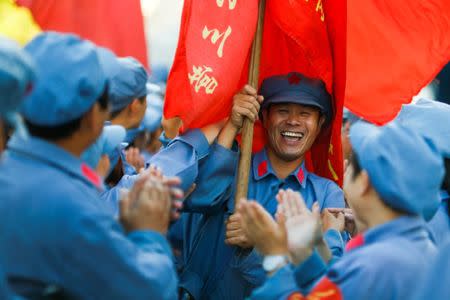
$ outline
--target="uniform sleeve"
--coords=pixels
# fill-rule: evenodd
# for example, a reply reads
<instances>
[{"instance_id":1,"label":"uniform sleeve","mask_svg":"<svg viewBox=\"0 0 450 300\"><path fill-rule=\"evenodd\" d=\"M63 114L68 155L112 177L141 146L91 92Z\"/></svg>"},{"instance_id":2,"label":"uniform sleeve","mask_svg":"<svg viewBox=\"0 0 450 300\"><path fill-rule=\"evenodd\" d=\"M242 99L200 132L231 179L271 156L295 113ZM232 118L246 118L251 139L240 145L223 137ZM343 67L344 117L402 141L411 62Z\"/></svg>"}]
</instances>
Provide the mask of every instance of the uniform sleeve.
<instances>
[{"instance_id":1,"label":"uniform sleeve","mask_svg":"<svg viewBox=\"0 0 450 300\"><path fill-rule=\"evenodd\" d=\"M154 165L160 168L165 176L178 176L181 180L181 187L185 192L190 188L196 179L199 173L198 168L199 161L206 157L209 153L210 147L208 142L203 134L200 130L196 129L187 132L171 141L166 147L156 154L147 162L147 165Z\"/></svg>"},{"instance_id":2,"label":"uniform sleeve","mask_svg":"<svg viewBox=\"0 0 450 300\"><path fill-rule=\"evenodd\" d=\"M192 194L185 200L184 205L185 211L212 214L218 211L222 206L226 200L230 199L232 191L239 154L235 146L232 150L227 149L216 143L214 143L207 158L199 164L199 168L198 177L196 181L196 187Z\"/></svg>"},{"instance_id":3,"label":"uniform sleeve","mask_svg":"<svg viewBox=\"0 0 450 300\"><path fill-rule=\"evenodd\" d=\"M249 298L249 299L254 300L285 299L288 294L289 295L298 291L299 289L296 283L294 275L294 268L290 265L286 265L266 280L266 282L260 287L254 290ZM300 300L301 298L297 298Z\"/></svg>"},{"instance_id":4,"label":"uniform sleeve","mask_svg":"<svg viewBox=\"0 0 450 300\"><path fill-rule=\"evenodd\" d=\"M156 232L150 231L134 231L125 236L121 226L110 217L106 215L92 214L88 216L84 215L82 219L73 221L70 230L64 233L67 250L55 252L56 257L64 262L60 277L65 281L61 286L70 287L69 291L75 291L77 298L106 299L177 299L177 278L172 259L170 247L164 236ZM73 249L74 244L77 248Z\"/></svg>"},{"instance_id":5,"label":"uniform sleeve","mask_svg":"<svg viewBox=\"0 0 450 300\"><path fill-rule=\"evenodd\" d=\"M328 247L330 248L332 255L331 260L327 263L325 262L316 250L313 253L309 258L295 269L295 275L298 286L304 290L308 291L309 290L326 274L330 266L334 264L338 260L342 257L344 249L344 243L340 232L330 229L325 233L324 238Z\"/></svg>"},{"instance_id":6,"label":"uniform sleeve","mask_svg":"<svg viewBox=\"0 0 450 300\"><path fill-rule=\"evenodd\" d=\"M324 237L326 243L330 249L333 257L333 259L338 259L343 256L345 245L344 240L342 235L339 231L332 229L330 229L325 232ZM345 233L344 236L346 236Z\"/></svg>"},{"instance_id":7,"label":"uniform sleeve","mask_svg":"<svg viewBox=\"0 0 450 300\"><path fill-rule=\"evenodd\" d=\"M323 207L321 207L321 210L325 208L345 208L345 204L344 195L342 189L337 185L333 182L329 181L326 187L325 198L323 202Z\"/></svg>"},{"instance_id":8,"label":"uniform sleeve","mask_svg":"<svg viewBox=\"0 0 450 300\"><path fill-rule=\"evenodd\" d=\"M238 248L231 262L231 266L235 268L239 269L240 273L246 281L250 284L254 286L260 286L264 282L266 275L264 270L262 266L263 256L254 249L246 249Z\"/></svg>"},{"instance_id":9,"label":"uniform sleeve","mask_svg":"<svg viewBox=\"0 0 450 300\"><path fill-rule=\"evenodd\" d=\"M296 285L294 278L294 272L292 266L288 265L281 269L271 277L267 281L264 285L253 292L250 299L267 300L283 299L292 300L318 299L329 300L366 299L364 298L344 298L341 288L327 277L322 277L318 283L314 287L310 293L304 292Z\"/></svg>"},{"instance_id":10,"label":"uniform sleeve","mask_svg":"<svg viewBox=\"0 0 450 300\"><path fill-rule=\"evenodd\" d=\"M328 266L316 250L314 250L312 255L307 259L303 263L296 267L294 267L294 274L297 285L300 288L304 291L309 291L315 284L319 279L325 275L328 269Z\"/></svg>"},{"instance_id":11,"label":"uniform sleeve","mask_svg":"<svg viewBox=\"0 0 450 300\"><path fill-rule=\"evenodd\" d=\"M209 145L201 130L192 130L183 135L178 137L170 142L168 146L156 153L145 165L154 165L160 168L165 176L176 176L181 178L181 187L185 192L192 186L198 175L198 161L208 156L209 150ZM131 189L135 182L139 177L139 175L124 175L116 186L101 194L101 199L111 207L111 211L117 216L118 211L120 196L120 189Z\"/></svg>"}]
</instances>

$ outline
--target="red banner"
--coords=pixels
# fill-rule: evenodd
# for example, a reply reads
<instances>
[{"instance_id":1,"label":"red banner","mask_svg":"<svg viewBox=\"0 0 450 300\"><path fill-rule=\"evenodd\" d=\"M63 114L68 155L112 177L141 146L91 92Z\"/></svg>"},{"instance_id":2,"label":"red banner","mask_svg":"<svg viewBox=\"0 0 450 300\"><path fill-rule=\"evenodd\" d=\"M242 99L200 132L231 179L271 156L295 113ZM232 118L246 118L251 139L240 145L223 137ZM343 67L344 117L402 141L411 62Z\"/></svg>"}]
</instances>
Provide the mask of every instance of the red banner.
<instances>
[{"instance_id":1,"label":"red banner","mask_svg":"<svg viewBox=\"0 0 450 300\"><path fill-rule=\"evenodd\" d=\"M181 116L185 128L197 128L220 120L229 115L230 101L233 94L241 87L239 82L244 68L248 63L246 62L256 28L257 12L257 1L223 0L211 1L185 0L178 46L172 70L169 76L164 112L166 118Z\"/></svg>"},{"instance_id":2,"label":"red banner","mask_svg":"<svg viewBox=\"0 0 450 300\"><path fill-rule=\"evenodd\" d=\"M148 66L147 51L144 30L143 19L139 0L116 1L104 0L16 0L18 4L28 7L32 13L34 18L43 30L49 30L75 33L100 45L109 48L119 56L132 56L139 60L144 66Z\"/></svg>"},{"instance_id":3,"label":"red banner","mask_svg":"<svg viewBox=\"0 0 450 300\"><path fill-rule=\"evenodd\" d=\"M247 81L249 51L256 27L258 1L220 0L206 2L197 0L185 0L178 48L167 86L164 114L167 119L178 116L183 120L184 129L201 127L221 120L229 116L232 97ZM322 0L290 0L267 0L260 72L260 82L269 76L284 74L295 71L310 77L320 78L325 82L329 92L333 94L333 51L327 24L327 18ZM331 127L322 134L307 157L308 169L316 174L333 179L340 184L342 180L342 158L340 136L343 98L335 98L334 105L336 117ZM258 123L255 130L254 149L259 150L264 144L264 132ZM345 14L345 9L339 10Z\"/></svg>"},{"instance_id":4,"label":"red banner","mask_svg":"<svg viewBox=\"0 0 450 300\"><path fill-rule=\"evenodd\" d=\"M392 1L378 0L371 1L354 1L348 6L347 41L347 79L345 105L355 113L374 123L382 124L394 118L400 110L402 104L410 102L412 98L423 87L433 79L441 69L450 59L450 0L433 0L421 1L399 0Z\"/></svg>"}]
</instances>

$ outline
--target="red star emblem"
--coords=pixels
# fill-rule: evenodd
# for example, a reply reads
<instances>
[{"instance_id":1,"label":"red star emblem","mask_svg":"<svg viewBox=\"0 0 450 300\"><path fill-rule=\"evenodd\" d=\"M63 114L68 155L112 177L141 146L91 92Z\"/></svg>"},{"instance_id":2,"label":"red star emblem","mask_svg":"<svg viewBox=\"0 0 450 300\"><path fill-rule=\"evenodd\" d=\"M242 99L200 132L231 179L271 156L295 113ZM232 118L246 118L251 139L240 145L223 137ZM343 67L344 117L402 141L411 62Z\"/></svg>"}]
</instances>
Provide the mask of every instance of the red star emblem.
<instances>
[{"instance_id":1,"label":"red star emblem","mask_svg":"<svg viewBox=\"0 0 450 300\"><path fill-rule=\"evenodd\" d=\"M293 74L288 78L289 84L293 85L296 84L294 85L300 84L298 83L302 80L301 79L298 75L294 73L295 74Z\"/></svg>"}]
</instances>

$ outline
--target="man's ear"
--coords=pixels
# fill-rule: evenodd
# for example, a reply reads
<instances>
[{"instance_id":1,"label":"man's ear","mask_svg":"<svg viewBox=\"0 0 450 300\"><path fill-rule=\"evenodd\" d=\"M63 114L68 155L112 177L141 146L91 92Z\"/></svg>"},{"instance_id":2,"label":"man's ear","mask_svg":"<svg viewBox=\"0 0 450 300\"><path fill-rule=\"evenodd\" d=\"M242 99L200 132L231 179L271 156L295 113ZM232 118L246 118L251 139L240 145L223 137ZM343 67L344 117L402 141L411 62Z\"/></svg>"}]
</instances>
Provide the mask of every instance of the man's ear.
<instances>
[{"instance_id":1,"label":"man's ear","mask_svg":"<svg viewBox=\"0 0 450 300\"><path fill-rule=\"evenodd\" d=\"M135 100L134 98L130 104L129 103L130 112L134 113L139 110L139 99L135 98Z\"/></svg>"},{"instance_id":2,"label":"man's ear","mask_svg":"<svg viewBox=\"0 0 450 300\"><path fill-rule=\"evenodd\" d=\"M361 195L364 195L369 193L372 188L372 187L368 173L364 170L362 170L360 174L358 176L358 183L360 187L361 191Z\"/></svg>"},{"instance_id":3,"label":"man's ear","mask_svg":"<svg viewBox=\"0 0 450 300\"><path fill-rule=\"evenodd\" d=\"M326 116L323 114L321 114L319 120L319 127L322 129L324 125L326 120Z\"/></svg>"}]
</instances>

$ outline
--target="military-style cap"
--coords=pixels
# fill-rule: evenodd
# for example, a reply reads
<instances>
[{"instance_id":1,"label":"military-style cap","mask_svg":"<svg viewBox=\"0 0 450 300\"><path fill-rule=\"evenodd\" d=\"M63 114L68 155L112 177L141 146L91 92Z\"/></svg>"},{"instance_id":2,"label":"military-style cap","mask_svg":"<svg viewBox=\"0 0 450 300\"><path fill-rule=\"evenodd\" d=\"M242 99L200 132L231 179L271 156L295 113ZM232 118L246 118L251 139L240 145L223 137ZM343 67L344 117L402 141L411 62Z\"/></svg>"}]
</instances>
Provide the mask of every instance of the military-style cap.
<instances>
[{"instance_id":1,"label":"military-style cap","mask_svg":"<svg viewBox=\"0 0 450 300\"><path fill-rule=\"evenodd\" d=\"M123 142L125 138L126 132L125 128L119 125L108 125L104 127L102 133L99 137L94 144L91 145L88 149L84 151L81 157L83 161L87 163L91 168L95 169L102 155L109 155Z\"/></svg>"},{"instance_id":2,"label":"military-style cap","mask_svg":"<svg viewBox=\"0 0 450 300\"><path fill-rule=\"evenodd\" d=\"M116 58L116 62L112 63L110 60L110 56L106 56L106 62L102 62L109 81L109 100L111 107L111 111L115 112L119 111L131 103L134 99L143 97L147 95L147 90L146 85L148 78L147 72L142 64L132 57L126 57ZM105 60L105 56L102 54L102 60ZM103 52L104 54L109 52Z\"/></svg>"},{"instance_id":3,"label":"military-style cap","mask_svg":"<svg viewBox=\"0 0 450 300\"><path fill-rule=\"evenodd\" d=\"M25 46L25 51L34 59L37 71L38 81L29 97L22 107L23 117L35 125L44 126L58 126L74 120L83 116L95 103L103 93L107 83L107 79L100 65L97 48L93 43L82 39L75 35L52 32L47 32L37 36Z\"/></svg>"},{"instance_id":4,"label":"military-style cap","mask_svg":"<svg viewBox=\"0 0 450 300\"><path fill-rule=\"evenodd\" d=\"M147 90L150 92L147 96L147 107L145 115L143 119L142 124L147 132L151 132L157 129L161 126L161 123L163 111L164 100L161 89L158 85L147 83Z\"/></svg>"},{"instance_id":5,"label":"military-style cap","mask_svg":"<svg viewBox=\"0 0 450 300\"><path fill-rule=\"evenodd\" d=\"M387 125L380 127L361 121L354 124L350 130L350 140L354 151L358 156L358 161L362 169L367 171L371 184L386 204L395 209L414 215L418 215L428 218L434 214L440 203L439 193L444 173L444 167L441 154L433 141L424 138L412 130L401 125L396 122L392 122Z\"/></svg>"},{"instance_id":6,"label":"military-style cap","mask_svg":"<svg viewBox=\"0 0 450 300\"><path fill-rule=\"evenodd\" d=\"M260 113L272 104L283 103L294 103L312 106L319 108L326 118L325 126L327 126L331 121L333 117L333 111L330 94L327 91L325 85L322 80L309 78L299 73L293 72L286 75L279 75L266 78L262 83L259 94L265 97L260 111Z\"/></svg>"},{"instance_id":7,"label":"military-style cap","mask_svg":"<svg viewBox=\"0 0 450 300\"><path fill-rule=\"evenodd\" d=\"M441 152L444 157L450 157L450 105L440 102L421 98L416 103L403 105L401 111L394 121L396 121L413 130L417 133L434 141L435 144Z\"/></svg>"},{"instance_id":8,"label":"military-style cap","mask_svg":"<svg viewBox=\"0 0 450 300\"><path fill-rule=\"evenodd\" d=\"M30 56L15 42L6 38L0 37L0 117L13 126L23 128L20 117L16 114L27 94L31 92L36 77L34 64Z\"/></svg>"}]
</instances>

